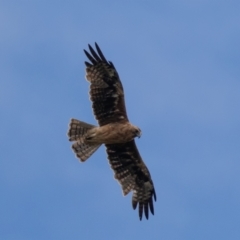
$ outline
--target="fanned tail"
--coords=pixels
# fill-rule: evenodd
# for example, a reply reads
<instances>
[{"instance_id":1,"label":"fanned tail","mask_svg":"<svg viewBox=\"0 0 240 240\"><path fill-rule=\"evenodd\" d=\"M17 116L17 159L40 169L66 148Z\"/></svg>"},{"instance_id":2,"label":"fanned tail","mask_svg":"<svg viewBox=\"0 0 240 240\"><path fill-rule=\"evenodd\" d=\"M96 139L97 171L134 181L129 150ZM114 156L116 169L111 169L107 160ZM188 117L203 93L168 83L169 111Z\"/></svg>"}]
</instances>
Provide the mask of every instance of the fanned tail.
<instances>
[{"instance_id":1,"label":"fanned tail","mask_svg":"<svg viewBox=\"0 0 240 240\"><path fill-rule=\"evenodd\" d=\"M72 146L72 148L78 158L83 162L87 160L101 145L102 144L95 144L89 143L85 141L85 137L89 130L95 127L95 126L78 120L76 119L71 119L69 126L68 137L69 137L69 141L75 141Z\"/></svg>"}]
</instances>

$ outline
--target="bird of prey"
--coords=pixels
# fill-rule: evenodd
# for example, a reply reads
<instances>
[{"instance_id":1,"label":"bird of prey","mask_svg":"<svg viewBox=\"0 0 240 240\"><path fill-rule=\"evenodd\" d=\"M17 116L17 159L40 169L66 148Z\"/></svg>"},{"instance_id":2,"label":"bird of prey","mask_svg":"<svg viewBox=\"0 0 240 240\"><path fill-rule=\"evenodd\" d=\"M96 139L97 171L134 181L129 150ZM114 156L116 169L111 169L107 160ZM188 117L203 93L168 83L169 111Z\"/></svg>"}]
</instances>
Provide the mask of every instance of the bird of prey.
<instances>
[{"instance_id":1,"label":"bird of prey","mask_svg":"<svg viewBox=\"0 0 240 240\"><path fill-rule=\"evenodd\" d=\"M85 62L86 68L86 78L90 84L90 99L92 102L92 107L95 117L98 122L99 126L95 126L76 119L71 119L69 126L68 136L70 141L73 141L72 148L78 158L83 162L87 160L102 144L105 144L107 154L110 165L114 172L114 176L121 185L124 196L133 190L132 203L133 209L136 209L138 204L140 221L144 212L145 216L148 220L149 209L154 216L153 197L156 202L156 195L153 182L150 174L140 155L134 140L135 137L141 137L141 130L129 122L126 111L124 97L124 92L123 87L116 69L111 61L107 61L96 42L95 44L96 51L89 45L89 52L83 50L90 62Z\"/></svg>"}]
</instances>

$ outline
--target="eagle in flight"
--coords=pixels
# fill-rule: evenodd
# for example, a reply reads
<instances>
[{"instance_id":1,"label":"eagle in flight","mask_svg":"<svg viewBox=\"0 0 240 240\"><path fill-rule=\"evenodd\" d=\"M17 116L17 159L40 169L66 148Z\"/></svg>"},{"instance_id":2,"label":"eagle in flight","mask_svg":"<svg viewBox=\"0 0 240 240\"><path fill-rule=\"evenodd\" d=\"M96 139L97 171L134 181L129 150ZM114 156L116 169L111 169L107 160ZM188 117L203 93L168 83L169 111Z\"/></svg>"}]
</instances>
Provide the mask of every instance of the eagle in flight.
<instances>
[{"instance_id":1,"label":"eagle in flight","mask_svg":"<svg viewBox=\"0 0 240 240\"><path fill-rule=\"evenodd\" d=\"M114 172L114 176L121 185L124 196L133 190L132 203L133 209L136 209L138 204L140 221L144 212L147 219L149 214L149 208L154 215L153 197L156 202L156 195L153 182L150 174L140 155L133 138L141 136L141 131L138 127L131 124L128 119L125 106L123 87L118 74L112 62L106 60L97 43L95 43L96 51L89 45L89 52L83 50L90 62L85 62L86 68L86 78L90 83L90 97L94 114L98 122L99 126L95 126L76 119L71 119L68 133L69 141L73 141L72 148L78 158L83 162L87 160L102 144L105 144L110 165Z\"/></svg>"}]
</instances>

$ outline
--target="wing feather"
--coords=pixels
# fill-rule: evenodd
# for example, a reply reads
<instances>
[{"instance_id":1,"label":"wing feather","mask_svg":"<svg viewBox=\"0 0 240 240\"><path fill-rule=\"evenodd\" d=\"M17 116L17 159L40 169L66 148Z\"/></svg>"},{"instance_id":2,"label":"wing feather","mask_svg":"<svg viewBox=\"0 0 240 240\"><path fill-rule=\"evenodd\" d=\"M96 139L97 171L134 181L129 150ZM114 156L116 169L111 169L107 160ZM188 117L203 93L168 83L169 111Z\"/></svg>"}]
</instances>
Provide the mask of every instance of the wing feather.
<instances>
[{"instance_id":1,"label":"wing feather","mask_svg":"<svg viewBox=\"0 0 240 240\"><path fill-rule=\"evenodd\" d=\"M97 62L85 49L84 52L89 59L92 63L92 64L96 64Z\"/></svg>"},{"instance_id":2,"label":"wing feather","mask_svg":"<svg viewBox=\"0 0 240 240\"><path fill-rule=\"evenodd\" d=\"M108 157L111 167L114 171L115 175L114 176L119 182L122 187L123 193L125 195L132 191L133 191L132 204L133 209L139 208L139 217L141 221L144 210L145 217L148 219L149 211L154 215L154 210L153 201L152 197L156 202L156 195L153 183L150 174L139 153L134 140L123 144L108 144L106 145Z\"/></svg>"},{"instance_id":3,"label":"wing feather","mask_svg":"<svg viewBox=\"0 0 240 240\"><path fill-rule=\"evenodd\" d=\"M97 62L101 62L102 61L100 57L98 55L93 49L90 44L88 44L89 48L90 51L92 55L96 60Z\"/></svg>"},{"instance_id":4,"label":"wing feather","mask_svg":"<svg viewBox=\"0 0 240 240\"><path fill-rule=\"evenodd\" d=\"M123 87L117 72L113 64L107 61L99 47L95 42L95 45L97 52L89 45L89 49L90 53L85 50L84 51L87 57L91 63L85 61L86 67L86 77L90 84L90 98L92 102L92 106L95 117L97 119L100 126L110 123L115 122L124 121L128 121L128 119L125 106L124 93Z\"/></svg>"},{"instance_id":5,"label":"wing feather","mask_svg":"<svg viewBox=\"0 0 240 240\"><path fill-rule=\"evenodd\" d=\"M107 63L107 61L102 52L97 43L95 43L95 46L100 57L101 57L102 61Z\"/></svg>"}]
</instances>

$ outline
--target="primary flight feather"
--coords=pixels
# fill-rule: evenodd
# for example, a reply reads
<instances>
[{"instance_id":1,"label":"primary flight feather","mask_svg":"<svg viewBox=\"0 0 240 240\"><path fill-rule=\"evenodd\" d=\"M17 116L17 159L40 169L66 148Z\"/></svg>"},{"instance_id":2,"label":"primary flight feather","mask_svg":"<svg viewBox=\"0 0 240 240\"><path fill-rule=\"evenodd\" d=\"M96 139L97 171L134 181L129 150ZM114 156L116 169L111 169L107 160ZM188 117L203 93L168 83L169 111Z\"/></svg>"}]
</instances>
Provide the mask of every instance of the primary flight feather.
<instances>
[{"instance_id":1,"label":"primary flight feather","mask_svg":"<svg viewBox=\"0 0 240 240\"><path fill-rule=\"evenodd\" d=\"M94 114L100 126L95 126L75 119L71 119L68 132L69 140L74 142L72 148L78 158L83 162L87 160L102 144L105 144L110 165L114 172L114 176L120 184L124 195L126 195L133 190L132 205L135 210L138 205L140 221L144 212L145 216L148 220L149 210L154 215L153 197L156 202L156 195L153 183L149 172L140 155L136 146L134 138L141 136L141 130L129 122L126 111L124 97L124 90L118 74L112 62L106 60L97 43L95 43L96 51L89 45L89 51L83 50L90 62L85 62L86 68L86 78L90 83L90 97Z\"/></svg>"}]
</instances>

